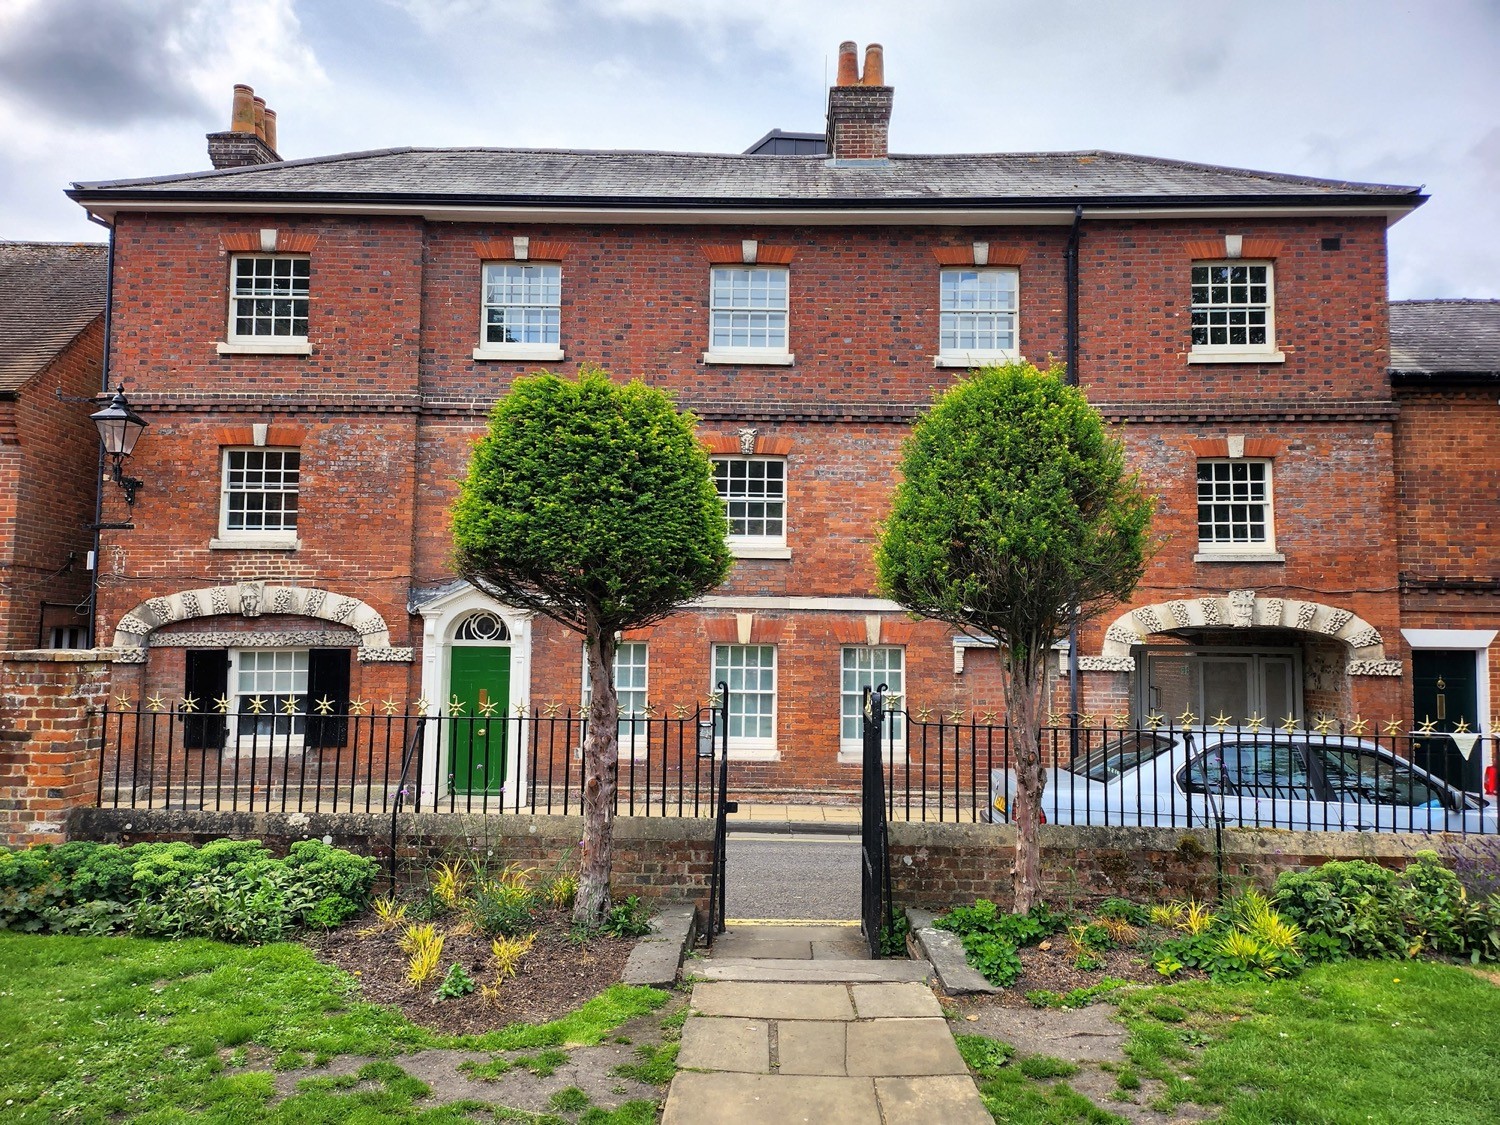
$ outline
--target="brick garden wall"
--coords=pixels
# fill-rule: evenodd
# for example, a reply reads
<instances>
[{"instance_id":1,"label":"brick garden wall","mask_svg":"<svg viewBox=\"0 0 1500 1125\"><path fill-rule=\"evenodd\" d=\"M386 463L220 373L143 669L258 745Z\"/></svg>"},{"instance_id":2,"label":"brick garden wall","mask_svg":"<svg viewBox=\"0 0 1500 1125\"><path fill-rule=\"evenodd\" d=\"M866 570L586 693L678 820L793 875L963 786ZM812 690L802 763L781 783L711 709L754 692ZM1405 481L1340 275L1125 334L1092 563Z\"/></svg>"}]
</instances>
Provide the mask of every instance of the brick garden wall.
<instances>
[{"instance_id":1,"label":"brick garden wall","mask_svg":"<svg viewBox=\"0 0 1500 1125\"><path fill-rule=\"evenodd\" d=\"M125 844L179 840L197 845L221 838L259 839L280 854L299 840L317 839L389 862L390 818L357 814L296 814L168 812L162 810L78 808L67 821L68 838ZM397 872L402 879L423 880L430 865L456 859L481 858L498 865L516 862L541 874L576 869L577 851L582 832L582 817L476 816L452 815L401 815ZM707 910L713 850L713 822L667 818L619 818L615 823L611 886L616 900L632 894L653 902L690 902Z\"/></svg>"},{"instance_id":2,"label":"brick garden wall","mask_svg":"<svg viewBox=\"0 0 1500 1125\"><path fill-rule=\"evenodd\" d=\"M1041 826L1044 897L1053 904L1118 896L1147 902L1186 897L1214 898L1217 890L1213 832L1197 830ZM895 903L937 910L983 897L1010 904L1015 831L1010 825L889 824L893 896ZM1497 841L1442 835L1302 832L1226 828L1223 832L1223 867L1228 890L1249 881L1266 889L1281 871L1306 869L1330 860L1364 859L1401 869L1417 851L1430 848L1446 854L1469 847L1496 846Z\"/></svg>"},{"instance_id":3,"label":"brick garden wall","mask_svg":"<svg viewBox=\"0 0 1500 1125\"><path fill-rule=\"evenodd\" d=\"M10 651L0 656L0 843L19 845L62 842L68 810L95 802L98 782L99 743L96 717L108 694L109 666L91 651Z\"/></svg>"}]
</instances>

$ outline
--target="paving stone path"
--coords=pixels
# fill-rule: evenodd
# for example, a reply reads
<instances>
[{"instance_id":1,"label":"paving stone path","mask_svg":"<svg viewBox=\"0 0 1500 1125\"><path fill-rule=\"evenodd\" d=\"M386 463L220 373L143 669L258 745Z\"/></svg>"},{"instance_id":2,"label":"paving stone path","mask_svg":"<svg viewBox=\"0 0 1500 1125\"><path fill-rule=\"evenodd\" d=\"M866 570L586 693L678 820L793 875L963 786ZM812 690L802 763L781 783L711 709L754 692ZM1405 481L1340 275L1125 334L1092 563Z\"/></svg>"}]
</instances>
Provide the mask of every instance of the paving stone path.
<instances>
[{"instance_id":1,"label":"paving stone path","mask_svg":"<svg viewBox=\"0 0 1500 1125\"><path fill-rule=\"evenodd\" d=\"M991 1125L929 984L931 970L924 961L870 961L857 925L732 925L707 959L688 962L686 973L703 979L694 985L675 1075L666 1104L662 1125L731 1121L737 1125L897 1125L942 1122L946 1125Z\"/></svg>"}]
</instances>

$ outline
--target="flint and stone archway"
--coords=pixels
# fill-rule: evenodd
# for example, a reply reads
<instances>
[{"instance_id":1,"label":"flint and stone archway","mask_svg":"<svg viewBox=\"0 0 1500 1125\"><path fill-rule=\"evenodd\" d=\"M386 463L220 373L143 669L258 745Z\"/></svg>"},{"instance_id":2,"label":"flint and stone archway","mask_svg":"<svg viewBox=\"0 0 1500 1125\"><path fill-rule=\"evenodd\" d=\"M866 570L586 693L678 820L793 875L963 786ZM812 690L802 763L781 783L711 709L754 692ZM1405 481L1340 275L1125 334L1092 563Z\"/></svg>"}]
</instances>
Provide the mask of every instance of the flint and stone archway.
<instances>
[{"instance_id":1,"label":"flint and stone archway","mask_svg":"<svg viewBox=\"0 0 1500 1125\"><path fill-rule=\"evenodd\" d=\"M358 660L362 663L399 663L413 660L412 647L391 647L388 627L380 614L363 600L319 588L273 585L261 582L247 582L234 585L207 587L147 599L118 621L113 642L115 663L145 663L151 635L165 625L198 618L231 615L254 619L264 614L304 616L330 622L352 629L358 640ZM240 635L225 633L221 643L227 647L236 643Z\"/></svg>"}]
</instances>

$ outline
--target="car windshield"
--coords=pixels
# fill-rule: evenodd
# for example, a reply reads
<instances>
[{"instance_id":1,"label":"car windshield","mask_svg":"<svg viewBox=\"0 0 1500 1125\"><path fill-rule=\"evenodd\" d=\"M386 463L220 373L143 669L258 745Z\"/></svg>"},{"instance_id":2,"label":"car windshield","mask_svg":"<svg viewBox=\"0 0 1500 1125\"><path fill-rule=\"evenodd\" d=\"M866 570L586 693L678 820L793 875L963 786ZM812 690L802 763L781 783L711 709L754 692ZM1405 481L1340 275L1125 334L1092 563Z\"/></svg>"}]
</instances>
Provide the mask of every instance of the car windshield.
<instances>
[{"instance_id":1,"label":"car windshield","mask_svg":"<svg viewBox=\"0 0 1500 1125\"><path fill-rule=\"evenodd\" d=\"M1070 772L1093 781L1102 782L1108 781L1129 770L1136 769L1151 761L1170 748L1173 740L1169 736L1147 732L1133 732L1091 748L1085 748L1075 755L1069 767Z\"/></svg>"}]
</instances>

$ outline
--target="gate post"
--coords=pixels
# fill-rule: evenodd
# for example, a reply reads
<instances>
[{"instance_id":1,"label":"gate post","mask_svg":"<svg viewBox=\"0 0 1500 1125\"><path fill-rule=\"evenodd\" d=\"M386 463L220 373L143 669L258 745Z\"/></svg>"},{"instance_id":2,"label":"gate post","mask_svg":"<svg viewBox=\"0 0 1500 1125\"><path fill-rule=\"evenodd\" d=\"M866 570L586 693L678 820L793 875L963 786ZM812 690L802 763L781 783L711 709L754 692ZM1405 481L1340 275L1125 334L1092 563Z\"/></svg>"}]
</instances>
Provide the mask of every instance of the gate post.
<instances>
[{"instance_id":1,"label":"gate post","mask_svg":"<svg viewBox=\"0 0 1500 1125\"><path fill-rule=\"evenodd\" d=\"M881 934L892 924L891 884L886 815L886 800L882 738L884 726L886 685L882 683L872 691L869 687L864 688L861 860L861 921L872 958L881 958Z\"/></svg>"},{"instance_id":2,"label":"gate post","mask_svg":"<svg viewBox=\"0 0 1500 1125\"><path fill-rule=\"evenodd\" d=\"M711 874L709 908L704 936L705 944L711 948L717 935L725 931L725 883L727 864L727 817L730 807L727 797L728 755L728 710L729 696L727 683L720 680L711 711L719 728L718 768L716 781L711 773L710 783L715 795L715 828L713 861Z\"/></svg>"}]
</instances>

